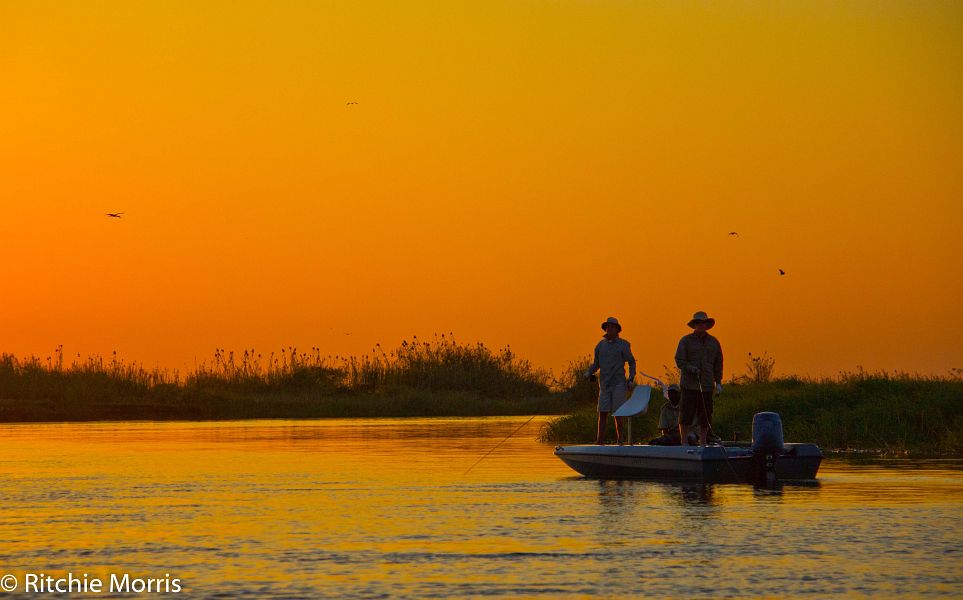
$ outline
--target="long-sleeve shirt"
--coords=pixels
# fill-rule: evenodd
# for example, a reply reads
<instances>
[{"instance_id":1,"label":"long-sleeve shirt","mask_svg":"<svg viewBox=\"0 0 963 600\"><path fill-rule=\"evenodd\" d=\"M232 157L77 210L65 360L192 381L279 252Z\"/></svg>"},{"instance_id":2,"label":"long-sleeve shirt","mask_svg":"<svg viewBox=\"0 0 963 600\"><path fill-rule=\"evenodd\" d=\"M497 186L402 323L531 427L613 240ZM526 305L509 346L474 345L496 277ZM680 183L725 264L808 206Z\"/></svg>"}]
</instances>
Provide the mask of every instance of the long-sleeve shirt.
<instances>
[{"instance_id":1,"label":"long-sleeve shirt","mask_svg":"<svg viewBox=\"0 0 963 600\"><path fill-rule=\"evenodd\" d=\"M682 374L680 383L681 387L692 390L698 390L700 386L700 378L703 391L708 391L713 389L715 383L722 383L723 357L721 345L715 337L707 333L703 337L695 333L691 333L681 338L675 356L675 361ZM689 371L693 366L699 369L699 376Z\"/></svg>"},{"instance_id":2,"label":"long-sleeve shirt","mask_svg":"<svg viewBox=\"0 0 963 600\"><path fill-rule=\"evenodd\" d=\"M629 364L629 380L634 380L636 373L636 361L631 351L630 343L622 338L615 338L611 340L604 338L596 345L594 352L594 360L587 372L588 376L599 370L599 382L601 390L606 390L616 386L626 384L625 363Z\"/></svg>"}]
</instances>

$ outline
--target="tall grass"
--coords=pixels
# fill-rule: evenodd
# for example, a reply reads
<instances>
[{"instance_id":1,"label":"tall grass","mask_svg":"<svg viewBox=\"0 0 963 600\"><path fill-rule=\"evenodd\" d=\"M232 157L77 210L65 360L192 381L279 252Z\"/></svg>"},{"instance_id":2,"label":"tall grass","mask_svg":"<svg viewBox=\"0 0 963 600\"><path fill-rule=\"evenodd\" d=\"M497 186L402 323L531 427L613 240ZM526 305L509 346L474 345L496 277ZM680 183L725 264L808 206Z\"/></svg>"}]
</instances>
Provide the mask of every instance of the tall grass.
<instances>
[{"instance_id":1,"label":"tall grass","mask_svg":"<svg viewBox=\"0 0 963 600\"><path fill-rule=\"evenodd\" d=\"M581 378L589 362L583 359L571 362L557 377L519 357L508 347L494 351L482 344L461 344L448 334L424 341L414 338L387 352L378 345L370 354L359 356L322 355L317 347L303 353L292 347L265 356L251 349L235 353L222 349L186 374L124 361L116 357L75 357L68 362L61 347L45 358L0 354L0 421L25 421L131 419L214 419L288 417L543 414L571 413L548 423L541 437L550 442L590 441L595 435L597 384ZM955 370L945 377L858 371L827 378L771 377L773 360L766 355L749 358L746 376L736 377L715 404L714 430L725 439L749 439L753 414L762 411L780 412L788 441L812 441L827 449L879 449L886 452L934 452L963 454L963 371ZM649 413L633 419L636 440L654 437L662 398L654 395ZM674 369L666 368L667 381L675 377Z\"/></svg>"},{"instance_id":2,"label":"tall grass","mask_svg":"<svg viewBox=\"0 0 963 600\"><path fill-rule=\"evenodd\" d=\"M186 377L187 387L218 386L234 386L254 389L318 387L329 392L368 393L398 388L407 388L426 391L460 391L476 393L483 397L508 398L548 394L551 374L520 358L508 347L495 351L481 343L461 344L450 335L441 334L432 341L403 340L398 347L387 352L378 344L371 354L359 356L323 356L318 348L311 348L310 352L300 352L294 347L283 349L277 354L271 353L266 359L252 349L238 355L221 349L216 350L212 361L203 363Z\"/></svg>"},{"instance_id":3,"label":"tall grass","mask_svg":"<svg viewBox=\"0 0 963 600\"><path fill-rule=\"evenodd\" d=\"M47 359L0 354L0 420L78 420L128 418L222 418L320 416L367 416L522 414L528 412L558 413L564 409L557 395L550 394L551 374L518 357L508 346L495 351L482 344L461 344L450 335L435 336L432 341L406 340L393 350L384 351L379 344L371 354L360 356L323 356L317 347L303 353L292 347L264 356L251 348L237 353L218 348L210 361L205 361L183 376L172 370L152 369L119 360L115 354L108 361L96 356L82 359L79 355L67 366L60 347Z\"/></svg>"},{"instance_id":4,"label":"tall grass","mask_svg":"<svg viewBox=\"0 0 963 600\"><path fill-rule=\"evenodd\" d=\"M868 372L861 370L819 380L785 377L766 382L727 386L725 397L719 401L714 426L724 438L739 431L744 438L750 436L752 414L766 410L780 413L783 422L786 438L795 441L813 441L829 449L875 449L890 453L917 452L963 453L963 379L957 371L945 376L925 376L902 373Z\"/></svg>"},{"instance_id":5,"label":"tall grass","mask_svg":"<svg viewBox=\"0 0 963 600\"><path fill-rule=\"evenodd\" d=\"M814 442L826 449L866 449L889 453L917 452L930 453L963 454L963 373L956 369L947 376L927 376L902 373L870 372L860 370L818 379L787 377L755 382L748 378L741 383L727 385L723 396L717 397L714 404L714 429L724 439L750 439L752 417L756 412L771 411L780 413L787 441ZM596 414L590 406L549 422L541 434L544 441L563 442L586 442L594 438ZM648 414L638 418L633 430L652 432L647 437L654 437L661 401L654 397Z\"/></svg>"}]
</instances>

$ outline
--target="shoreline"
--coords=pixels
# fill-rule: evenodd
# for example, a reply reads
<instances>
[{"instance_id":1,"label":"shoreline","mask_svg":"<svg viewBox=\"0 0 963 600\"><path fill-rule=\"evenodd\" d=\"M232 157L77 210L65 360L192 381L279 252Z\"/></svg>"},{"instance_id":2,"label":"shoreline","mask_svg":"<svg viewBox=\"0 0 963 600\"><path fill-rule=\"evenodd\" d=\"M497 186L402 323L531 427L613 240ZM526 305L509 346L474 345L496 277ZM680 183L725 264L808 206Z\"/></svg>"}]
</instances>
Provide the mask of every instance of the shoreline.
<instances>
[{"instance_id":1,"label":"shoreline","mask_svg":"<svg viewBox=\"0 0 963 600\"><path fill-rule=\"evenodd\" d=\"M481 344L463 344L441 335L431 342L405 342L393 351L359 357L325 357L315 353L285 352L282 360L272 357L266 362L251 350L239 355L217 351L212 365L202 365L185 377L120 361L94 358L65 365L59 349L48 365L34 357L20 359L8 354L0 355L0 423L128 421L212 421L256 419L455 417L558 415L543 426L540 440L557 443L585 443L595 439L598 385L582 378L585 365L575 362L558 378L514 354L509 348L494 351ZM722 440L750 440L753 414L766 411L780 413L786 439L812 443L824 448L895 455L910 453L957 456L963 454L963 371L953 370L948 377L862 371L842 372L831 378L813 379L790 376L771 379L769 371L749 369L749 374L734 377L714 401L713 429ZM655 392L648 413L632 419L637 442L656 437L663 398ZM667 371L666 381L678 375Z\"/></svg>"},{"instance_id":2,"label":"shoreline","mask_svg":"<svg viewBox=\"0 0 963 600\"><path fill-rule=\"evenodd\" d=\"M397 394L348 395L329 396L307 393L298 394L278 392L264 394L250 393L227 396L181 390L176 394L156 399L132 398L121 400L63 399L0 398L0 423L14 423L148 421L220 421L268 419L387 418L422 417L470 417L543 415L551 417L567 414L573 407L568 397L553 395L522 398L490 398L466 392L428 392L412 390L399 390Z\"/></svg>"},{"instance_id":3,"label":"shoreline","mask_svg":"<svg viewBox=\"0 0 963 600\"><path fill-rule=\"evenodd\" d=\"M543 417L548 420L543 426L566 415L556 413L478 414L390 415L358 416L269 416L188 418L95 418L60 420L0 420L0 426L13 426L115 424L162 424L191 423L202 424L225 423L242 423L256 421L299 421L358 420L439 419L508 418ZM876 460L942 460L957 461L963 458L963 452L943 451L919 449L877 448L832 448L819 446L825 458L870 463ZM556 443L545 439L544 432L535 439L547 446ZM634 445L644 444L643 440L636 439ZM787 439L787 442L804 440Z\"/></svg>"}]
</instances>

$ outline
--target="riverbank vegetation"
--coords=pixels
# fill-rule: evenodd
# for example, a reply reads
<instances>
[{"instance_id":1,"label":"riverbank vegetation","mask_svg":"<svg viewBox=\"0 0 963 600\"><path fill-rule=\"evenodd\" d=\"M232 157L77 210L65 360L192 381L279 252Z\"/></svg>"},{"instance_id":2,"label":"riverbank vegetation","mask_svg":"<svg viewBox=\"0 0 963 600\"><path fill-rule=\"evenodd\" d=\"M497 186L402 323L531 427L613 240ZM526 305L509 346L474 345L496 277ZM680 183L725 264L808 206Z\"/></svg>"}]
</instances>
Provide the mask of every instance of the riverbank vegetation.
<instances>
[{"instance_id":1,"label":"riverbank vegetation","mask_svg":"<svg viewBox=\"0 0 963 600\"><path fill-rule=\"evenodd\" d=\"M774 411L781 415L786 441L814 442L826 450L870 450L885 454L918 453L963 455L963 371L955 370L945 376L928 376L866 371L844 372L829 378L772 377L772 358L750 356L746 374L724 386L724 394L715 399L713 424L717 435L726 440L750 440L752 416L757 412ZM594 440L597 416L594 396L582 391L578 396L580 407L568 415L556 418L547 423L542 433L542 440L550 442L589 442ZM664 399L654 390L648 414L632 418L636 440L656 437L659 414Z\"/></svg>"},{"instance_id":2,"label":"riverbank vegetation","mask_svg":"<svg viewBox=\"0 0 963 600\"><path fill-rule=\"evenodd\" d=\"M493 350L482 344L463 344L444 334L429 341L414 339L387 351L378 346L365 356L323 356L316 347L302 353L291 347L265 356L251 349L237 353L221 350L186 374L111 358L76 356L68 362L59 348L47 359L0 354L0 422L354 417L473 416L537 414L562 415L547 423L541 435L546 442L590 442L595 436L597 383L582 378L587 363L574 361L554 379L553 374L517 356L509 347ZM750 440L752 415L763 410L781 414L787 440L815 442L825 449L878 450L889 453L918 452L963 455L963 371L955 370L944 377L855 371L827 378L773 377L774 360L766 354L748 357L745 373L733 378L715 404L714 430L724 439ZM632 418L635 441L655 437L662 397L655 390L648 414ZM674 369L666 368L662 380L674 381L678 376Z\"/></svg>"},{"instance_id":3,"label":"riverbank vegetation","mask_svg":"<svg viewBox=\"0 0 963 600\"><path fill-rule=\"evenodd\" d=\"M371 354L360 356L323 356L316 347L304 353L292 347L265 356L251 349L236 353L218 349L212 358L185 374L159 368L151 369L116 358L75 356L68 364L60 347L48 358L31 357L22 359L9 354L0 355L0 421L58 421L145 419L149 420L409 416L463 416L566 413L571 407L566 395L551 391L552 374L519 357L508 347L496 351L482 344L463 344L444 334L429 341L405 341L389 352L377 346Z\"/></svg>"}]
</instances>

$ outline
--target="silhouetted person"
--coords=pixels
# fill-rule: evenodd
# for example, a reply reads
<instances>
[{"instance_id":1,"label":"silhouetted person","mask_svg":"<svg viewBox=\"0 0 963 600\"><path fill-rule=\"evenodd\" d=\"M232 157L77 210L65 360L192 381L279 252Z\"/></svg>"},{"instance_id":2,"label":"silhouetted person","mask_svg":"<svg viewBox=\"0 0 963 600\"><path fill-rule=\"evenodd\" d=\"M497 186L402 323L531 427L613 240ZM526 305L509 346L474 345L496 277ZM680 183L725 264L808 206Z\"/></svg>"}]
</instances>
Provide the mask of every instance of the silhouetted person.
<instances>
[{"instance_id":1,"label":"silhouetted person","mask_svg":"<svg viewBox=\"0 0 963 600\"><path fill-rule=\"evenodd\" d=\"M681 441L679 427L679 410L681 395L680 387L676 384L671 384L667 390L668 399L662 407L658 427L661 433L660 437L653 439L648 443L651 445L664 445L669 446L680 445Z\"/></svg>"},{"instance_id":2,"label":"silhouetted person","mask_svg":"<svg viewBox=\"0 0 963 600\"><path fill-rule=\"evenodd\" d=\"M604 445L608 414L615 411L627 400L628 390L633 387L636 373L636 364L629 342L618 337L622 329L617 319L611 316L601 325L606 334L594 349L594 360L583 376L588 379L599 370L599 381L598 420L596 444ZM615 418L617 443L622 444L622 430L619 416ZM625 363L629 365L628 381L625 375Z\"/></svg>"},{"instance_id":3,"label":"silhouetted person","mask_svg":"<svg viewBox=\"0 0 963 600\"><path fill-rule=\"evenodd\" d=\"M681 405L679 425L681 439L688 441L689 426L697 414L699 418L700 438L701 445L705 446L711 429L714 393L721 393L721 385L723 365L723 357L721 345L718 340L706 331L714 326L715 320L708 317L705 312L699 310L687 324L694 331L680 340L675 357L676 364L681 373Z\"/></svg>"},{"instance_id":4,"label":"silhouetted person","mask_svg":"<svg viewBox=\"0 0 963 600\"><path fill-rule=\"evenodd\" d=\"M676 446L681 444L680 429L679 431L680 413L681 389L678 384L672 384L668 386L667 394L668 398L663 405L660 414L660 418L658 426L661 434L660 436L649 441L649 445L655 445ZM690 443L696 441L694 434L689 433ZM695 420L690 424L696 424Z\"/></svg>"}]
</instances>

